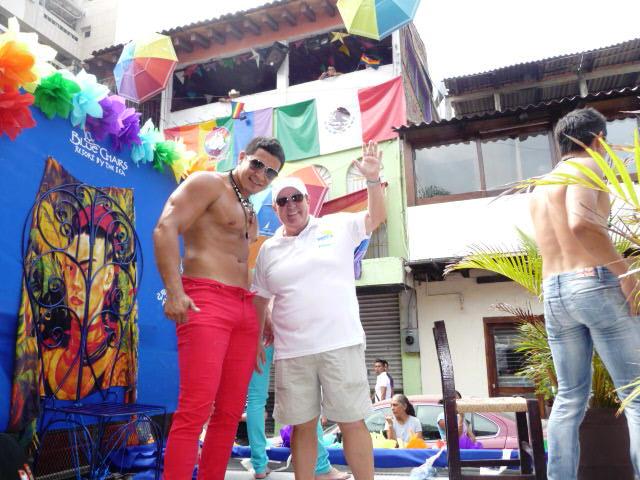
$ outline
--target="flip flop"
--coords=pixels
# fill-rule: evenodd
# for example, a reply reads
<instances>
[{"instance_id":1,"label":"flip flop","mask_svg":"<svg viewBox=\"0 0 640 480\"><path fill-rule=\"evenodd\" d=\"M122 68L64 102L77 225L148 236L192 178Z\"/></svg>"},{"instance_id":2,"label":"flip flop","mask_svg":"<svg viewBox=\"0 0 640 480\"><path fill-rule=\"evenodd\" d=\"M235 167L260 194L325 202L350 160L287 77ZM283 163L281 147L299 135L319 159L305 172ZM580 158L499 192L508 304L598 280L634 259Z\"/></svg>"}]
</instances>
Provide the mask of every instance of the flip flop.
<instances>
[{"instance_id":1,"label":"flip flop","mask_svg":"<svg viewBox=\"0 0 640 480\"><path fill-rule=\"evenodd\" d=\"M347 480L352 476L349 473L340 471L334 467L330 467L332 468L326 473L322 474L315 474L315 480Z\"/></svg>"}]
</instances>

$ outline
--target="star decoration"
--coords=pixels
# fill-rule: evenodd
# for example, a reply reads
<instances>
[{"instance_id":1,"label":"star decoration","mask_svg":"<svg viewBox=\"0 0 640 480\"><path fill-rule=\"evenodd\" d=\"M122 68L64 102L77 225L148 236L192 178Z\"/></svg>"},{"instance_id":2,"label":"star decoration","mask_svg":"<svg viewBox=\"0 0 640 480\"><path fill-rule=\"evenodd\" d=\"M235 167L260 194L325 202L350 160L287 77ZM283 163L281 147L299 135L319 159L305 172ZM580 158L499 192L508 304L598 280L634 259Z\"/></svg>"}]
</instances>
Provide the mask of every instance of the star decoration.
<instances>
[{"instance_id":1,"label":"star decoration","mask_svg":"<svg viewBox=\"0 0 640 480\"><path fill-rule=\"evenodd\" d=\"M252 47L251 51L251 55L250 59L254 59L256 61L256 65L259 69L260 65L261 56L260 53L255 50Z\"/></svg>"},{"instance_id":2,"label":"star decoration","mask_svg":"<svg viewBox=\"0 0 640 480\"><path fill-rule=\"evenodd\" d=\"M344 45L344 38L348 37L349 35L348 33L342 32L331 32L332 37L331 39L331 43L339 41Z\"/></svg>"},{"instance_id":3,"label":"star decoration","mask_svg":"<svg viewBox=\"0 0 640 480\"><path fill-rule=\"evenodd\" d=\"M344 44L340 46L338 50L344 54L344 55L349 56L350 56L350 52L346 44Z\"/></svg>"}]
</instances>

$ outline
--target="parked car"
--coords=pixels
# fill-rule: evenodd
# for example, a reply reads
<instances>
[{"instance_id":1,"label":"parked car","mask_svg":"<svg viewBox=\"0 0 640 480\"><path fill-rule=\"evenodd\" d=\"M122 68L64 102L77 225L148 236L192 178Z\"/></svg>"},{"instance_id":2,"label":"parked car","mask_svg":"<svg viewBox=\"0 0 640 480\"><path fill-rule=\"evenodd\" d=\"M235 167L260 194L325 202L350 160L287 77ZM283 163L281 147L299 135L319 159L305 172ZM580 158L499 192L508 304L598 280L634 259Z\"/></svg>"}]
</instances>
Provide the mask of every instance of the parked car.
<instances>
[{"instance_id":1,"label":"parked car","mask_svg":"<svg viewBox=\"0 0 640 480\"><path fill-rule=\"evenodd\" d=\"M478 441L482 442L484 449L518 449L516 422L513 418L505 415L484 412L480 413L465 414L465 419L470 423ZM432 395L415 395L407 397L415 407L417 419L421 420L423 436L427 442L436 440L440 438L436 422L437 417L443 411L443 406L439 404L440 397ZM369 432L380 432L384 430L385 416L391 415L391 400L384 400L373 405L374 410L365 420ZM325 430L325 435L339 433L339 426L335 424Z\"/></svg>"}]
</instances>

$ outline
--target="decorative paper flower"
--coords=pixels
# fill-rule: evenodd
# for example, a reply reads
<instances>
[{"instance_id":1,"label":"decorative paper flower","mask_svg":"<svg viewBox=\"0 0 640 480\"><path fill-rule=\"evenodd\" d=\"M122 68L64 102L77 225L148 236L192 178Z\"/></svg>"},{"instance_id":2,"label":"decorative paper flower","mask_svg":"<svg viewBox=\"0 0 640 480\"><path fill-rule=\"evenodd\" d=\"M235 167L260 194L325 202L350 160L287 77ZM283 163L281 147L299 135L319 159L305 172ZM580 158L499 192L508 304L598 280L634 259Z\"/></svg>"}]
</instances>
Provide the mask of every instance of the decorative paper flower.
<instances>
[{"instance_id":1,"label":"decorative paper flower","mask_svg":"<svg viewBox=\"0 0 640 480\"><path fill-rule=\"evenodd\" d=\"M171 140L157 143L155 147L153 163L153 168L163 173L165 165L170 167L180 156L180 153L176 149L176 142Z\"/></svg>"},{"instance_id":2,"label":"decorative paper flower","mask_svg":"<svg viewBox=\"0 0 640 480\"><path fill-rule=\"evenodd\" d=\"M177 184L182 179L186 178L192 163L196 156L195 152L188 151L181 138L175 141L175 151L179 156L170 166L174 174Z\"/></svg>"},{"instance_id":3,"label":"decorative paper flower","mask_svg":"<svg viewBox=\"0 0 640 480\"><path fill-rule=\"evenodd\" d=\"M140 140L138 136L140 131L140 113L136 112L134 108L126 108L120 116L123 126L121 130L114 136L112 145L116 151L120 151L125 147L135 144L141 144Z\"/></svg>"},{"instance_id":4,"label":"decorative paper flower","mask_svg":"<svg viewBox=\"0 0 640 480\"><path fill-rule=\"evenodd\" d=\"M38 43L38 34L30 32L21 32L18 21L15 17L8 18L8 29L6 33L8 39L14 40L22 43L26 45L29 52L33 55L35 62L31 70L36 77L35 81L23 85L24 89L31 93L35 92L39 79L50 75L56 71L55 67L50 63L55 59L56 51L52 47Z\"/></svg>"},{"instance_id":5,"label":"decorative paper flower","mask_svg":"<svg viewBox=\"0 0 640 480\"><path fill-rule=\"evenodd\" d=\"M86 120L86 125L88 129L93 135L96 140L102 141L110 134L117 135L123 127L123 122L121 117L126 108L124 98L116 95L112 95L102 99L99 103L103 112L102 118L88 117Z\"/></svg>"},{"instance_id":6,"label":"decorative paper flower","mask_svg":"<svg viewBox=\"0 0 640 480\"><path fill-rule=\"evenodd\" d=\"M35 105L50 119L54 118L56 114L63 118L68 118L72 108L72 97L81 90L78 84L71 80L66 79L61 73L57 72L42 79L35 91Z\"/></svg>"},{"instance_id":7,"label":"decorative paper flower","mask_svg":"<svg viewBox=\"0 0 640 480\"><path fill-rule=\"evenodd\" d=\"M36 76L31 70L35 62L33 55L29 52L28 47L23 43L12 40L7 41L0 41L0 90L16 90L21 86L36 80Z\"/></svg>"},{"instance_id":8,"label":"decorative paper flower","mask_svg":"<svg viewBox=\"0 0 640 480\"><path fill-rule=\"evenodd\" d=\"M34 127L36 124L28 107L34 102L34 97L30 94L21 94L16 90L8 90L10 91L0 92L0 136L6 133L11 140L15 139L22 129Z\"/></svg>"},{"instance_id":9,"label":"decorative paper flower","mask_svg":"<svg viewBox=\"0 0 640 480\"><path fill-rule=\"evenodd\" d=\"M215 162L211 161L210 157L205 154L197 154L191 161L189 167L183 176L187 177L193 173L199 171L215 171Z\"/></svg>"},{"instance_id":10,"label":"decorative paper flower","mask_svg":"<svg viewBox=\"0 0 640 480\"><path fill-rule=\"evenodd\" d=\"M103 115L103 109L99 102L108 95L108 88L98 83L95 75L89 74L83 70L77 74L75 79L80 88L80 92L74 95L72 99L73 106L70 117L71 123L75 126L80 125L83 129L88 115L95 118L101 118Z\"/></svg>"},{"instance_id":11,"label":"decorative paper flower","mask_svg":"<svg viewBox=\"0 0 640 480\"><path fill-rule=\"evenodd\" d=\"M163 133L154 127L152 119L148 119L140 130L139 137L141 144L132 146L131 155L132 160L137 164L141 162L144 163L148 163L153 162L155 148L156 144L165 140Z\"/></svg>"}]
</instances>

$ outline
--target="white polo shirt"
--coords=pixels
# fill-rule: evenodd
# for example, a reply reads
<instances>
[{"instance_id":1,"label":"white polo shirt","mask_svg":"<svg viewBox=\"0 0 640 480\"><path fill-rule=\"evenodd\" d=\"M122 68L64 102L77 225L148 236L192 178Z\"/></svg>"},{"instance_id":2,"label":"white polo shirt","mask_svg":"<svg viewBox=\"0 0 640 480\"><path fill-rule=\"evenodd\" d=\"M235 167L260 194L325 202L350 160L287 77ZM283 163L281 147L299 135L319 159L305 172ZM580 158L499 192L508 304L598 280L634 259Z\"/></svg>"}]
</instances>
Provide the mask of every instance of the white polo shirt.
<instances>
[{"instance_id":1,"label":"white polo shirt","mask_svg":"<svg viewBox=\"0 0 640 480\"><path fill-rule=\"evenodd\" d=\"M375 390L375 401L379 401L389 399L391 398L391 383L387 373L382 371L377 377L376 381ZM381 393L383 387L387 388L386 389L384 398L382 398Z\"/></svg>"},{"instance_id":2,"label":"white polo shirt","mask_svg":"<svg viewBox=\"0 0 640 480\"><path fill-rule=\"evenodd\" d=\"M356 213L340 213L318 218L310 216L309 223L299 235L290 237L283 236L283 227L278 228L274 236L264 242L257 258L252 289L258 295L265 298L274 297L272 316L276 360L299 357L364 343L364 332L360 321L353 266L354 250L366 236L365 218L366 212Z\"/></svg>"}]
</instances>

